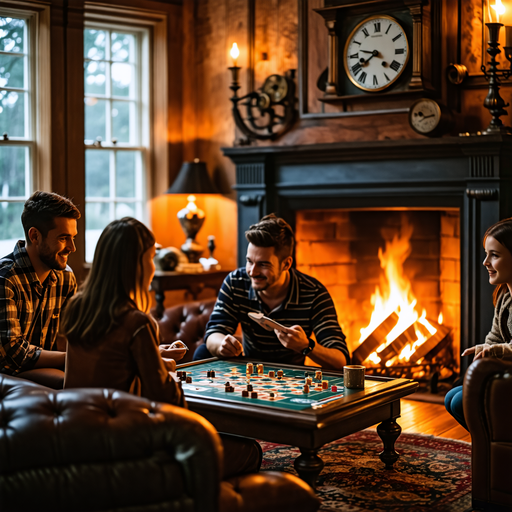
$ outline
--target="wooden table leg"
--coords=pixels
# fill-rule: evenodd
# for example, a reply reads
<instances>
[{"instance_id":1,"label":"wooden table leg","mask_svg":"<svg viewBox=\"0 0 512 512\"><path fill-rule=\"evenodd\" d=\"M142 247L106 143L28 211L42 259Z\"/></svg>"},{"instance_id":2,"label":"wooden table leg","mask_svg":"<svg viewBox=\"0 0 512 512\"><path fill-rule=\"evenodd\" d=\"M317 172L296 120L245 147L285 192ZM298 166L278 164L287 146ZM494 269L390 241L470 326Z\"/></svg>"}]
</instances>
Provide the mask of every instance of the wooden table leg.
<instances>
[{"instance_id":1,"label":"wooden table leg","mask_svg":"<svg viewBox=\"0 0 512 512\"><path fill-rule=\"evenodd\" d=\"M324 466L324 461L317 455L318 450L316 449L300 448L301 454L294 462L294 466L300 478L310 485L314 490L316 487L316 482L320 473Z\"/></svg>"},{"instance_id":2,"label":"wooden table leg","mask_svg":"<svg viewBox=\"0 0 512 512\"><path fill-rule=\"evenodd\" d=\"M399 454L394 450L395 443L402 430L399 424L393 419L389 419L378 425L377 430L378 434L383 441L384 449L379 455L382 462L384 462L386 469L393 469L393 464L398 460Z\"/></svg>"}]
</instances>

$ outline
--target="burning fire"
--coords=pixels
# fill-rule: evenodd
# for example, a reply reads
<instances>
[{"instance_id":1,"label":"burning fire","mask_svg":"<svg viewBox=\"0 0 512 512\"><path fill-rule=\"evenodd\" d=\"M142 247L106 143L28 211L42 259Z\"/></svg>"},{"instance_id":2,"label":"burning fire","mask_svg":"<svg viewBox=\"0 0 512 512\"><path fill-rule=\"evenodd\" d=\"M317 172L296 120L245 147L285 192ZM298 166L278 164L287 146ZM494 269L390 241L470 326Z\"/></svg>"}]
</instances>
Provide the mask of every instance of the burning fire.
<instances>
[{"instance_id":1,"label":"burning fire","mask_svg":"<svg viewBox=\"0 0 512 512\"><path fill-rule=\"evenodd\" d=\"M386 241L385 251L380 248L378 255L383 272L381 276L380 282L371 298L371 303L374 307L369 324L361 330L360 344L385 320L394 312L398 315L398 322L387 335L384 342L366 358L375 364L381 363L380 353L403 333L412 326L417 340L408 343L403 347L399 355L393 357L384 363L388 367L394 364L407 362L417 349L429 338L438 331L426 318L426 312L423 308L421 316L416 308L417 301L412 292L410 280L404 275L403 265L411 252L410 239L413 232L413 228L404 217L402 224L401 233L397 233L390 242ZM439 323L442 324L442 314L439 314Z\"/></svg>"}]
</instances>

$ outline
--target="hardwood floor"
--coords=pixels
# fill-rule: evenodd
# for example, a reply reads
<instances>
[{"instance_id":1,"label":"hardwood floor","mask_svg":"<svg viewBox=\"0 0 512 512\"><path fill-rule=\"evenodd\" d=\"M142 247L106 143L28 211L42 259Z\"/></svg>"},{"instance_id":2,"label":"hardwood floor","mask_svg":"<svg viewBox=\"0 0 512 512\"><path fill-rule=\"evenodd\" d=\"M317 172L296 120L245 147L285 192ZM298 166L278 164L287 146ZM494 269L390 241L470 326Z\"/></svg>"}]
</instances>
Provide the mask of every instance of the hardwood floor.
<instances>
[{"instance_id":1,"label":"hardwood floor","mask_svg":"<svg viewBox=\"0 0 512 512\"><path fill-rule=\"evenodd\" d=\"M443 404L432 403L401 399L401 416L397 421L402 428L402 433L418 433L466 441L471 442L470 434L447 412Z\"/></svg>"}]
</instances>

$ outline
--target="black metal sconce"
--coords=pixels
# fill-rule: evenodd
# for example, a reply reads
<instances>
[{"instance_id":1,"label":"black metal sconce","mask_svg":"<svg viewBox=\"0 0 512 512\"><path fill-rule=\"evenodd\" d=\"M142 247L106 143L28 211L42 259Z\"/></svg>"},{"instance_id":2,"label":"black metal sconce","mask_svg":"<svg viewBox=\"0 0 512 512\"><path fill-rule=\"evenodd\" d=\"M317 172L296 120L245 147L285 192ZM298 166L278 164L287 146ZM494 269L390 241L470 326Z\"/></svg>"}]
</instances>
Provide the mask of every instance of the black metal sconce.
<instances>
[{"instance_id":1,"label":"black metal sconce","mask_svg":"<svg viewBox=\"0 0 512 512\"><path fill-rule=\"evenodd\" d=\"M233 91L233 95L230 99L233 104L232 111L236 125L248 139L244 142L249 143L253 140L274 140L287 131L294 124L296 115L295 104L295 70L290 70L285 76L275 74L268 77L265 81L260 91L252 91L244 96L238 97L237 92L240 88L239 77L241 68L236 65L238 54L238 49L235 42L230 54L233 59L233 66L228 68L232 74L232 82L229 88ZM245 107L245 118L240 111L240 107Z\"/></svg>"}]
</instances>

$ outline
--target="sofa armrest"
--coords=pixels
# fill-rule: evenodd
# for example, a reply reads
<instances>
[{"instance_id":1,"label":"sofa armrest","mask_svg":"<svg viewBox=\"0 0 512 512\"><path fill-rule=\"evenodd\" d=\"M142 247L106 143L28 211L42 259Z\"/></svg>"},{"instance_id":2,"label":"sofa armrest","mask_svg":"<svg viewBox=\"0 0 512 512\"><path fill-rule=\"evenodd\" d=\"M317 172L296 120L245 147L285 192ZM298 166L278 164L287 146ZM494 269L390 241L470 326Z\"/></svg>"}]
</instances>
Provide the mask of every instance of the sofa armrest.
<instances>
[{"instance_id":1,"label":"sofa armrest","mask_svg":"<svg viewBox=\"0 0 512 512\"><path fill-rule=\"evenodd\" d=\"M222 467L222 444L213 426L201 416L182 408L154 402L122 392L105 389L79 389L55 391L11 377L0 376L0 491L2 495L2 510L48 510L57 511L105 509L112 510L127 508L138 510L156 504L167 504L171 509L179 501L184 510L217 511Z\"/></svg>"},{"instance_id":2,"label":"sofa armrest","mask_svg":"<svg viewBox=\"0 0 512 512\"><path fill-rule=\"evenodd\" d=\"M512 409L509 405L512 394L512 363L493 358L485 358L476 361L469 367L464 378L463 399L464 414L472 439L472 495L474 504L488 503L512 505L512 479L510 475L510 461L512 457Z\"/></svg>"}]
</instances>

